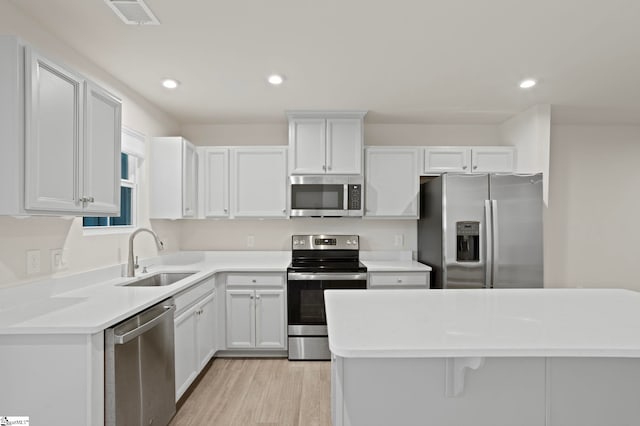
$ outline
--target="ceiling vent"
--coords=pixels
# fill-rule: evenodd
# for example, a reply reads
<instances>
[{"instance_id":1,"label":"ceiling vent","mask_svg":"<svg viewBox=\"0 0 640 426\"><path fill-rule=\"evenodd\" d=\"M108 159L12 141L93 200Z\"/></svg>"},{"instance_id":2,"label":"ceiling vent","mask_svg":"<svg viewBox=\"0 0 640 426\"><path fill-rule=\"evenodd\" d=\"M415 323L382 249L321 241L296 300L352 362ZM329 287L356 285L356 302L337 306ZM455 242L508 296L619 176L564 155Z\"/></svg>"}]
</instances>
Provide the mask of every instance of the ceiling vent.
<instances>
[{"instance_id":1,"label":"ceiling vent","mask_svg":"<svg viewBox=\"0 0 640 426\"><path fill-rule=\"evenodd\" d=\"M104 0L107 4L124 23L130 25L158 25L161 23L143 0Z\"/></svg>"}]
</instances>

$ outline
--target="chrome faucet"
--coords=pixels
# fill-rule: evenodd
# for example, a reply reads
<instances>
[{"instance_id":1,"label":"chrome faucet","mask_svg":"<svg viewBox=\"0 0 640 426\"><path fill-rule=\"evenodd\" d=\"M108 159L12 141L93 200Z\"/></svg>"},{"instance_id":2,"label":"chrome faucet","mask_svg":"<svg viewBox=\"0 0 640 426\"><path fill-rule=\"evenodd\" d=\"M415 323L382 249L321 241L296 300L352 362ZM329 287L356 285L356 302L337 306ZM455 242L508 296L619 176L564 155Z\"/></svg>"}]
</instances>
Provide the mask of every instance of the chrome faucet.
<instances>
[{"instance_id":1,"label":"chrome faucet","mask_svg":"<svg viewBox=\"0 0 640 426\"><path fill-rule=\"evenodd\" d=\"M163 242L159 238L155 232L147 228L139 228L130 235L129 240L128 262L127 267L127 277L134 277L135 275L136 262L134 262L133 243L134 239L136 235L142 232L146 232L150 233L154 237L158 250L164 250Z\"/></svg>"}]
</instances>

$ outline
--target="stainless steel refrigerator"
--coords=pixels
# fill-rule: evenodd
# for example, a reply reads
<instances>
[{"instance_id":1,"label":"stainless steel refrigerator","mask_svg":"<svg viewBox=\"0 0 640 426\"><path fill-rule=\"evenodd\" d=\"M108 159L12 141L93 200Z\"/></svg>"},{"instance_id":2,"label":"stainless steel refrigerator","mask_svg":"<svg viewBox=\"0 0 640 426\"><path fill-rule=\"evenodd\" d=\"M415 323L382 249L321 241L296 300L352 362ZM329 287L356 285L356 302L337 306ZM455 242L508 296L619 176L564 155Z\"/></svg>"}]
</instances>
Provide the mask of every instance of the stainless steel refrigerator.
<instances>
[{"instance_id":1,"label":"stainless steel refrigerator","mask_svg":"<svg viewBox=\"0 0 640 426\"><path fill-rule=\"evenodd\" d=\"M431 288L527 288L543 286L542 175L486 174L452 174L448 173L421 184L420 217L418 224L418 260L432 267Z\"/></svg>"}]
</instances>

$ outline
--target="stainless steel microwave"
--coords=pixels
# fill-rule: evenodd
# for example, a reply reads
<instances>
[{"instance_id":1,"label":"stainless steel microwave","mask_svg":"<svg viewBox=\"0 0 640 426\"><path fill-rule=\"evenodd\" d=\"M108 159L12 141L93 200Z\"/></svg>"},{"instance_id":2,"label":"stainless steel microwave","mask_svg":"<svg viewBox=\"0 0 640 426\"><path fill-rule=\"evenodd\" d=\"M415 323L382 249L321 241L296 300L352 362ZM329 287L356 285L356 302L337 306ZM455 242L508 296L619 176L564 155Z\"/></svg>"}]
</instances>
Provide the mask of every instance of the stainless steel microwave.
<instances>
[{"instance_id":1,"label":"stainless steel microwave","mask_svg":"<svg viewBox=\"0 0 640 426\"><path fill-rule=\"evenodd\" d=\"M290 176L290 199L291 203L290 216L295 217L363 217L363 176L342 176L308 175L306 176Z\"/></svg>"}]
</instances>

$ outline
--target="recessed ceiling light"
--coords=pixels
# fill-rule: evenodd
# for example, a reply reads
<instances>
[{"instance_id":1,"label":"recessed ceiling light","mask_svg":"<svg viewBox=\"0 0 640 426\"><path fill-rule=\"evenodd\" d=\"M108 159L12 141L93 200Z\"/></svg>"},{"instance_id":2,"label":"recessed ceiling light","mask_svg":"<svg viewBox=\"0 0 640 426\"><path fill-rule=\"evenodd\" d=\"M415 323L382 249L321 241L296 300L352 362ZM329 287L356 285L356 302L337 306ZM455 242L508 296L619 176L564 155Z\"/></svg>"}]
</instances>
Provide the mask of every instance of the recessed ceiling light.
<instances>
[{"instance_id":1,"label":"recessed ceiling light","mask_svg":"<svg viewBox=\"0 0 640 426\"><path fill-rule=\"evenodd\" d=\"M527 79L520 82L519 87L525 89L531 88L537 84L537 83L535 80L531 79Z\"/></svg>"},{"instance_id":2,"label":"recessed ceiling light","mask_svg":"<svg viewBox=\"0 0 640 426\"><path fill-rule=\"evenodd\" d=\"M284 77L280 75L276 74L271 74L267 79L268 82L273 85L277 85L275 86L282 84L284 80Z\"/></svg>"},{"instance_id":3,"label":"recessed ceiling light","mask_svg":"<svg viewBox=\"0 0 640 426\"><path fill-rule=\"evenodd\" d=\"M173 89L177 88L180 83L176 80L167 78L167 79L162 80L162 86L168 89Z\"/></svg>"}]
</instances>

